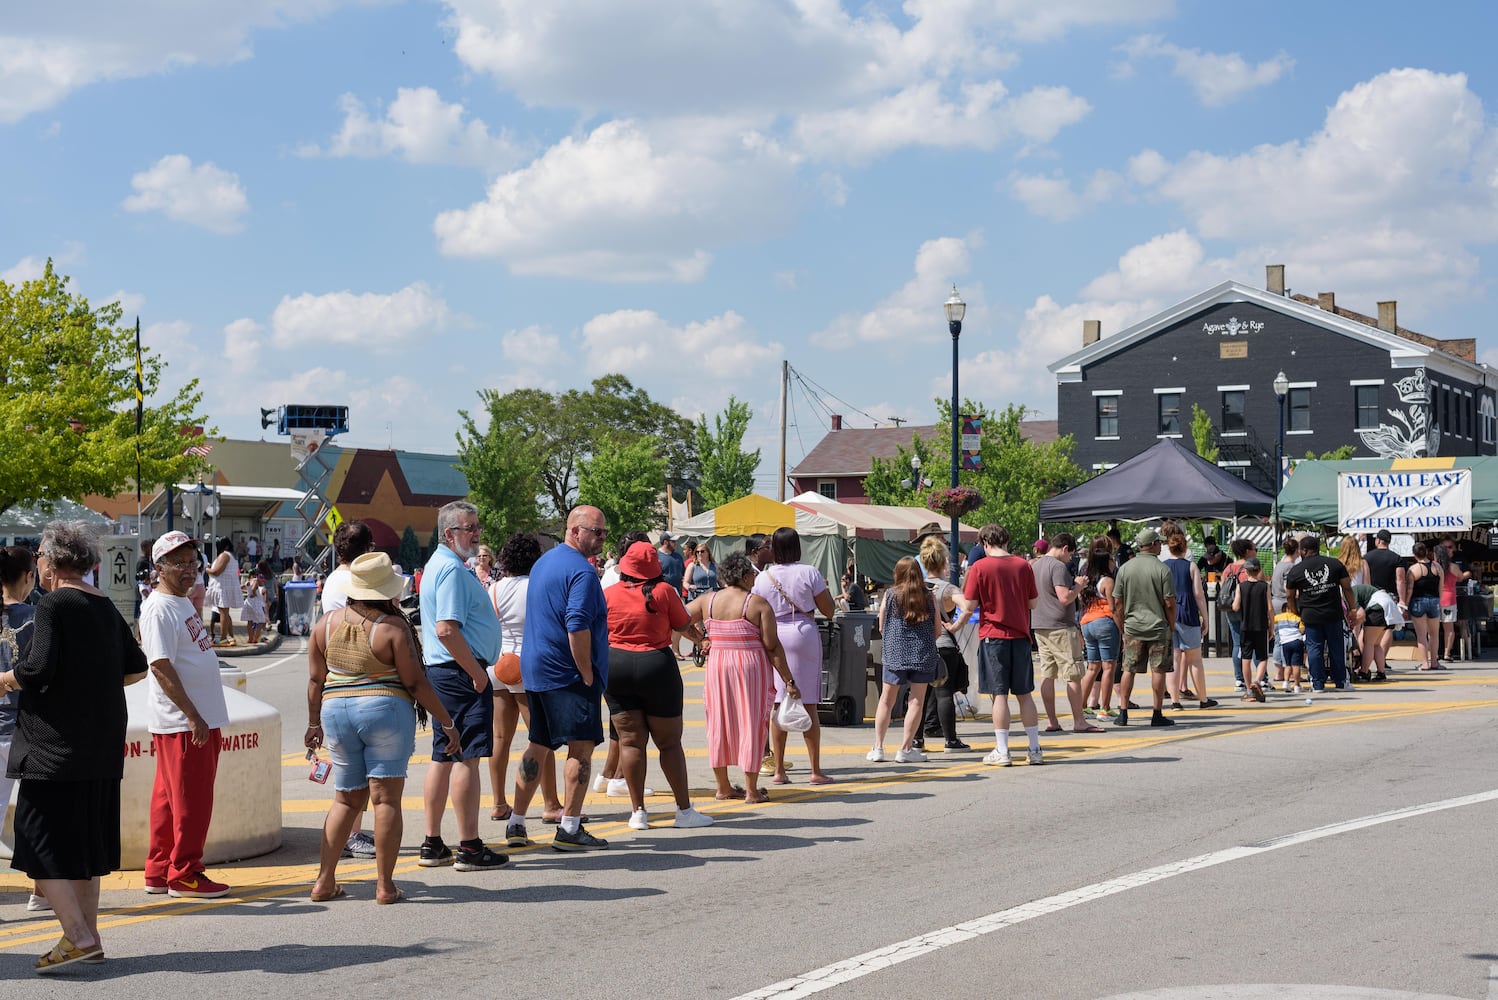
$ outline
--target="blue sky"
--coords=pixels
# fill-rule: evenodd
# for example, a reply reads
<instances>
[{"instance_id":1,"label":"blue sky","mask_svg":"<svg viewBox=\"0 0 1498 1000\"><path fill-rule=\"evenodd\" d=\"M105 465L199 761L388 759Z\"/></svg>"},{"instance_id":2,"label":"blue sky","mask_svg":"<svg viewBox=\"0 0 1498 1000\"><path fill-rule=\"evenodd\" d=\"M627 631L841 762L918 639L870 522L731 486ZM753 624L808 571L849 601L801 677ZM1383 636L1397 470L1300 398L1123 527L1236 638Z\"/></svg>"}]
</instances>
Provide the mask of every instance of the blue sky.
<instances>
[{"instance_id":1,"label":"blue sky","mask_svg":"<svg viewBox=\"0 0 1498 1000\"><path fill-rule=\"evenodd\" d=\"M0 10L0 279L29 279L49 255L95 303L118 298L170 364L169 379L201 378L210 420L228 437L260 437L257 407L289 402L349 404L353 445L445 451L481 387L566 389L617 370L688 416L719 411L731 392L754 407L760 491L774 495L778 374L781 358L838 399L813 400L794 388L788 465L822 437L829 408L857 427L894 417L929 423L950 385L950 348L940 307L955 282L970 307L961 342L963 394L1055 416L1055 385L1044 366L1079 347L1082 319L1102 319L1105 336L1226 278L1261 285L1264 263L1283 263L1295 292L1336 291L1340 305L1374 314L1377 299L1397 298L1401 324L1440 337L1474 337L1491 364L1489 259L1498 236L1498 154L1491 4L1450 2L1414 18L1407 4L1174 3L1169 0L924 0L856 5L828 0L473 0L429 2L74 0Z\"/></svg>"}]
</instances>

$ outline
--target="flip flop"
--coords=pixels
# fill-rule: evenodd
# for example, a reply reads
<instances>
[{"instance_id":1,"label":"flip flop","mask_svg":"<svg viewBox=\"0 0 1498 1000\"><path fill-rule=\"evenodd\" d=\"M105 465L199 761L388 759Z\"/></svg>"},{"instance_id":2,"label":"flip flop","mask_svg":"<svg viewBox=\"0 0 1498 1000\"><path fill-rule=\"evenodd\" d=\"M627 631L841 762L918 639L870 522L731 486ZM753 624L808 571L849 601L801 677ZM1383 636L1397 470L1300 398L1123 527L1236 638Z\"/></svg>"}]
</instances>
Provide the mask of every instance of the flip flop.
<instances>
[{"instance_id":1,"label":"flip flop","mask_svg":"<svg viewBox=\"0 0 1498 1000\"><path fill-rule=\"evenodd\" d=\"M73 963L88 960L96 955L102 956L103 952L102 946L97 943L89 949L78 948L64 935L48 953L39 957L35 964L35 971L39 974L49 974L62 967Z\"/></svg>"},{"instance_id":2,"label":"flip flop","mask_svg":"<svg viewBox=\"0 0 1498 1000\"><path fill-rule=\"evenodd\" d=\"M501 821L508 820L513 814L513 809L507 804L502 811L496 808L492 810L490 817L492 821Z\"/></svg>"},{"instance_id":3,"label":"flip flop","mask_svg":"<svg viewBox=\"0 0 1498 1000\"><path fill-rule=\"evenodd\" d=\"M1058 726L1049 726L1042 731L1046 733L1058 733L1063 731L1062 726L1056 725Z\"/></svg>"},{"instance_id":4,"label":"flip flop","mask_svg":"<svg viewBox=\"0 0 1498 1000\"><path fill-rule=\"evenodd\" d=\"M783 785L791 783L789 777L784 775L772 776L770 779L771 783L778 785Z\"/></svg>"},{"instance_id":5,"label":"flip flop","mask_svg":"<svg viewBox=\"0 0 1498 1000\"><path fill-rule=\"evenodd\" d=\"M320 896L316 894L309 894L309 900L316 903L322 903L346 897L347 894L343 886L338 885L333 893Z\"/></svg>"},{"instance_id":6,"label":"flip flop","mask_svg":"<svg viewBox=\"0 0 1498 1000\"><path fill-rule=\"evenodd\" d=\"M808 784L814 786L832 784L835 779L830 776L822 775L809 779Z\"/></svg>"},{"instance_id":7,"label":"flip flop","mask_svg":"<svg viewBox=\"0 0 1498 1000\"><path fill-rule=\"evenodd\" d=\"M762 804L771 801L767 791L757 788L755 797L745 797L745 804Z\"/></svg>"},{"instance_id":8,"label":"flip flop","mask_svg":"<svg viewBox=\"0 0 1498 1000\"><path fill-rule=\"evenodd\" d=\"M731 790L729 794L725 794L719 793L715 794L715 799L720 801L735 800L744 800L746 797L745 789L739 786L731 786Z\"/></svg>"},{"instance_id":9,"label":"flip flop","mask_svg":"<svg viewBox=\"0 0 1498 1000\"><path fill-rule=\"evenodd\" d=\"M376 903L380 905L390 905L401 901L404 897L403 890L397 887L395 895L390 898L382 898L376 897Z\"/></svg>"},{"instance_id":10,"label":"flip flop","mask_svg":"<svg viewBox=\"0 0 1498 1000\"><path fill-rule=\"evenodd\" d=\"M1073 729L1073 733L1101 733L1107 731L1102 727L1091 725L1080 729Z\"/></svg>"}]
</instances>

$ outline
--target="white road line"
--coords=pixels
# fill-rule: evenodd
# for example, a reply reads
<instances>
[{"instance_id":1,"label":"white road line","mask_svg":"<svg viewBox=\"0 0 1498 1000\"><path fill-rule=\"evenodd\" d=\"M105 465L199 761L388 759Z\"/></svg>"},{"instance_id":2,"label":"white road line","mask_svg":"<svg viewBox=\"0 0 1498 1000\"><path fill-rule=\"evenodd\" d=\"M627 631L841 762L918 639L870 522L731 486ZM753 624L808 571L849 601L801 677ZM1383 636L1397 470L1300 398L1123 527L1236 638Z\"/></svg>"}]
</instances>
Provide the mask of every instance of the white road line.
<instances>
[{"instance_id":1,"label":"white road line","mask_svg":"<svg viewBox=\"0 0 1498 1000\"><path fill-rule=\"evenodd\" d=\"M1399 809L1273 838L1257 844L1233 847L1136 872L1034 901L928 933L816 969L737 997L733 1000L789 1000L806 997L881 970L1006 927L1166 879L1287 847L1425 814L1498 800L1498 789ZM1490 985L1490 994L1498 996L1498 992Z\"/></svg>"},{"instance_id":2,"label":"white road line","mask_svg":"<svg viewBox=\"0 0 1498 1000\"><path fill-rule=\"evenodd\" d=\"M302 639L300 648L297 652L252 670L243 671L247 677L269 670L291 661L305 656L307 647L304 639Z\"/></svg>"}]
</instances>

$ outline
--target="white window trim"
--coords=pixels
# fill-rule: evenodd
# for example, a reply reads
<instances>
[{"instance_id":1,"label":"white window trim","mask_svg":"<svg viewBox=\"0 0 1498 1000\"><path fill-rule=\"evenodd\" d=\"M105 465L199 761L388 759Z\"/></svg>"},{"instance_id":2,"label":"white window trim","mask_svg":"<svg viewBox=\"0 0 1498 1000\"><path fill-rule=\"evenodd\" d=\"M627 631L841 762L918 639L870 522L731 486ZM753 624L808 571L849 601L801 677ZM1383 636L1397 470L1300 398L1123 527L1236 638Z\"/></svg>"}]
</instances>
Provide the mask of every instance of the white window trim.
<instances>
[{"instance_id":1,"label":"white window trim","mask_svg":"<svg viewBox=\"0 0 1498 1000\"><path fill-rule=\"evenodd\" d=\"M1236 432L1220 432L1219 437L1247 437L1247 431L1238 431Z\"/></svg>"},{"instance_id":2,"label":"white window trim","mask_svg":"<svg viewBox=\"0 0 1498 1000\"><path fill-rule=\"evenodd\" d=\"M1166 388L1153 388L1153 393L1157 395L1168 394L1185 394L1185 387L1168 387Z\"/></svg>"},{"instance_id":3,"label":"white window trim","mask_svg":"<svg viewBox=\"0 0 1498 1000\"><path fill-rule=\"evenodd\" d=\"M1091 394L1093 397L1106 396L1122 396L1125 390L1119 389L1107 389L1105 390L1093 390Z\"/></svg>"},{"instance_id":4,"label":"white window trim","mask_svg":"<svg viewBox=\"0 0 1498 1000\"><path fill-rule=\"evenodd\" d=\"M1093 470L1104 471L1111 469L1117 466L1117 463L1092 463L1091 467Z\"/></svg>"},{"instance_id":5,"label":"white window trim","mask_svg":"<svg viewBox=\"0 0 1498 1000\"><path fill-rule=\"evenodd\" d=\"M1357 379L1348 381L1350 386L1381 386L1385 384L1385 380L1381 379Z\"/></svg>"},{"instance_id":6,"label":"white window trim","mask_svg":"<svg viewBox=\"0 0 1498 1000\"><path fill-rule=\"evenodd\" d=\"M817 493L833 501L837 500L837 479L818 479L816 486ZM824 486L832 486L833 494L829 496L821 491Z\"/></svg>"},{"instance_id":7,"label":"white window trim","mask_svg":"<svg viewBox=\"0 0 1498 1000\"><path fill-rule=\"evenodd\" d=\"M1221 385L1217 386L1217 391L1221 392L1234 391L1241 391L1246 392L1251 390L1251 386L1247 384L1237 384L1235 385Z\"/></svg>"},{"instance_id":8,"label":"white window trim","mask_svg":"<svg viewBox=\"0 0 1498 1000\"><path fill-rule=\"evenodd\" d=\"M1161 433L1156 435L1157 439L1183 439L1183 433Z\"/></svg>"},{"instance_id":9,"label":"white window trim","mask_svg":"<svg viewBox=\"0 0 1498 1000\"><path fill-rule=\"evenodd\" d=\"M1222 460L1217 462L1217 466L1225 468L1234 467L1247 467L1251 465L1251 462L1247 460Z\"/></svg>"},{"instance_id":10,"label":"white window trim","mask_svg":"<svg viewBox=\"0 0 1498 1000\"><path fill-rule=\"evenodd\" d=\"M1119 435L1106 435L1104 436L1095 436L1093 440L1100 441L1117 441L1121 439Z\"/></svg>"},{"instance_id":11,"label":"white window trim","mask_svg":"<svg viewBox=\"0 0 1498 1000\"><path fill-rule=\"evenodd\" d=\"M1286 436L1301 435L1310 435L1315 433L1315 431L1310 429L1304 430L1286 430L1285 432Z\"/></svg>"},{"instance_id":12,"label":"white window trim","mask_svg":"<svg viewBox=\"0 0 1498 1000\"><path fill-rule=\"evenodd\" d=\"M1308 389L1313 389L1318 387L1317 381L1303 381L1301 382L1292 382L1288 383L1287 389L1295 389L1299 388Z\"/></svg>"}]
</instances>

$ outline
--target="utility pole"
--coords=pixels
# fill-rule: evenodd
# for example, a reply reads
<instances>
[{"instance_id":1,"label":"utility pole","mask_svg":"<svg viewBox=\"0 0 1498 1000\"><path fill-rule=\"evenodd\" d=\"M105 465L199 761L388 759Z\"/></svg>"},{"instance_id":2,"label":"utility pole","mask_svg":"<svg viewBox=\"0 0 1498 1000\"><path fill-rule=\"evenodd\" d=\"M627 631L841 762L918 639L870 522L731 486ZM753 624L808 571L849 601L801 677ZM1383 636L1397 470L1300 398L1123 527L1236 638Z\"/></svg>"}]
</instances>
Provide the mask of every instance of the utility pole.
<instances>
[{"instance_id":1,"label":"utility pole","mask_svg":"<svg viewBox=\"0 0 1498 1000\"><path fill-rule=\"evenodd\" d=\"M786 498L786 452L788 377L789 367L788 360L783 360L782 365L780 389L780 410L779 421L780 443L779 453L778 500L783 503Z\"/></svg>"}]
</instances>

